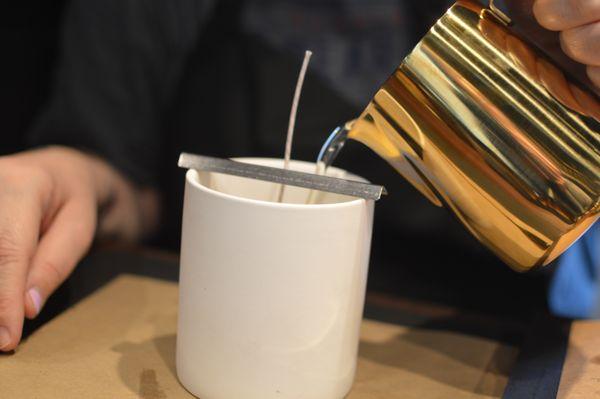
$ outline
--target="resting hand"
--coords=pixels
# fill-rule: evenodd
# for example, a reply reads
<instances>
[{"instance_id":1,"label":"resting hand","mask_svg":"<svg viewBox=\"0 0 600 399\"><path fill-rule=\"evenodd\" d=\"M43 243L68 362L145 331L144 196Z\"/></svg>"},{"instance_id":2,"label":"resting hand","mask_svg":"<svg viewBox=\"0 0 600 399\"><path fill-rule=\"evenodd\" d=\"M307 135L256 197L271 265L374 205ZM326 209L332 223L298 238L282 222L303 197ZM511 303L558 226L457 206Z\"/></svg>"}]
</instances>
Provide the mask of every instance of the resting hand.
<instances>
[{"instance_id":1,"label":"resting hand","mask_svg":"<svg viewBox=\"0 0 600 399\"><path fill-rule=\"evenodd\" d=\"M91 245L96 231L133 239L138 238L145 227L141 224L145 217L140 214L141 205L136 190L114 169L98 158L66 147L52 147L0 157L0 352L14 349L20 340L24 317L33 318L37 315L47 299L69 274ZM108 208L102 217L98 220L98 210L104 207Z\"/></svg>"}]
</instances>

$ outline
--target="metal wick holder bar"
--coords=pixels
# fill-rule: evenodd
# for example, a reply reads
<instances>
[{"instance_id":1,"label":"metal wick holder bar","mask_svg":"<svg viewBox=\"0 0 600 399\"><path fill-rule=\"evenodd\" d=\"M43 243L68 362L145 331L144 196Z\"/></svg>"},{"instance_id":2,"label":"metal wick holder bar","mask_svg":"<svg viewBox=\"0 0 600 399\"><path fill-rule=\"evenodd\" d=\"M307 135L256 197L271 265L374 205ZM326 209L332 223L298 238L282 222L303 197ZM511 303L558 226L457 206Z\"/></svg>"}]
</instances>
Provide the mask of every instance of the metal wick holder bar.
<instances>
[{"instance_id":1,"label":"metal wick holder bar","mask_svg":"<svg viewBox=\"0 0 600 399\"><path fill-rule=\"evenodd\" d=\"M340 194L371 200L378 200L388 192L383 186L320 175L264 166L239 162L231 160L185 153L181 153L178 163L179 167L183 168L227 174L287 185Z\"/></svg>"}]
</instances>

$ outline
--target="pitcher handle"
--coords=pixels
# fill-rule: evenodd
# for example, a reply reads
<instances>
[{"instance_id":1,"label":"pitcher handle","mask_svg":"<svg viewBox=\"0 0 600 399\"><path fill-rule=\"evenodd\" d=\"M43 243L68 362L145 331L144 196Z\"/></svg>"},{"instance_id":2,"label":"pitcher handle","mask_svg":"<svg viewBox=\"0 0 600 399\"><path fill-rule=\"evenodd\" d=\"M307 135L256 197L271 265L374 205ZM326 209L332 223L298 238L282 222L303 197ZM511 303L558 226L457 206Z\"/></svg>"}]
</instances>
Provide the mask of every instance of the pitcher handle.
<instances>
[{"instance_id":1,"label":"pitcher handle","mask_svg":"<svg viewBox=\"0 0 600 399\"><path fill-rule=\"evenodd\" d=\"M488 15L492 16L495 20L506 26L510 25L512 22L511 18L505 13L496 6L494 0L489 0L489 4L488 8L483 10L481 16L482 18Z\"/></svg>"}]
</instances>

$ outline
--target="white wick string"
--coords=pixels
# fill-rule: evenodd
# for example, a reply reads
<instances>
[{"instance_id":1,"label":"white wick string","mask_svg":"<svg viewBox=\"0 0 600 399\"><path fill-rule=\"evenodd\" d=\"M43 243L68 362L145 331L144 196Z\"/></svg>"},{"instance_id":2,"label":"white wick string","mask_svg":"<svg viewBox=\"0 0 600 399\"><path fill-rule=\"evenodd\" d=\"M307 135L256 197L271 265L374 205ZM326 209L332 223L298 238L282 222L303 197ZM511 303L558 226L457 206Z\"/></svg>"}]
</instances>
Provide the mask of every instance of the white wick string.
<instances>
[{"instance_id":1,"label":"white wick string","mask_svg":"<svg viewBox=\"0 0 600 399\"><path fill-rule=\"evenodd\" d=\"M296 86L291 110L289 119L284 157L284 169L289 169L294 131L299 100L309 62L312 55L312 51L308 50L305 53L302 65L297 82ZM278 202L282 202L285 186L281 184L278 197Z\"/></svg>"}]
</instances>

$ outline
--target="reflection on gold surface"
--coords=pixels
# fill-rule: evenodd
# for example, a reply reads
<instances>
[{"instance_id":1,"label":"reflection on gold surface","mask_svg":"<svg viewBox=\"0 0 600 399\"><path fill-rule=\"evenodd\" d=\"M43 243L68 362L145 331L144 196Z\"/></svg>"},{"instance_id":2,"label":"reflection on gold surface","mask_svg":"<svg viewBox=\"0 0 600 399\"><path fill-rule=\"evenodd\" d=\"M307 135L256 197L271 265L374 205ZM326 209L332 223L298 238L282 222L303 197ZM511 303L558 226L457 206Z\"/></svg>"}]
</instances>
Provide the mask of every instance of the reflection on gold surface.
<instances>
[{"instance_id":1,"label":"reflection on gold surface","mask_svg":"<svg viewBox=\"0 0 600 399\"><path fill-rule=\"evenodd\" d=\"M526 270L549 263L581 235L600 215L600 102L597 95L571 81L560 69L512 32L503 19L474 1L458 1L435 25L378 92L349 132L348 137L362 142L384 158L435 204L448 206L475 236L515 269Z\"/></svg>"}]
</instances>

